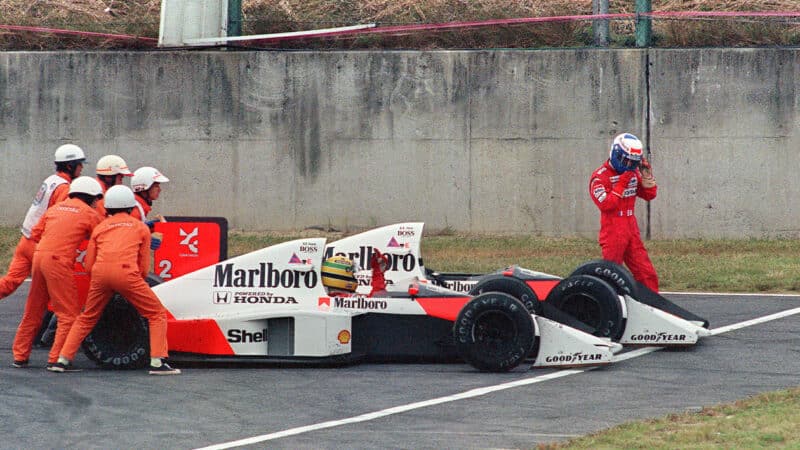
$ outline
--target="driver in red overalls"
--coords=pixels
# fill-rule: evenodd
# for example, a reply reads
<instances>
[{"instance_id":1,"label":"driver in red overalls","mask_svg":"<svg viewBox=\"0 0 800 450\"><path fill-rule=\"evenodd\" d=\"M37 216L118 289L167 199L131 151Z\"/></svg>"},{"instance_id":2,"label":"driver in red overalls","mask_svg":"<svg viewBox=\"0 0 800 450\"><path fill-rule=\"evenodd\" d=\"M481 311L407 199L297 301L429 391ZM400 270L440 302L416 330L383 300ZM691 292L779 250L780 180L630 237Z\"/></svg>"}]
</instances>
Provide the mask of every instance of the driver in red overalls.
<instances>
[{"instance_id":1,"label":"driver in red overalls","mask_svg":"<svg viewBox=\"0 0 800 450\"><path fill-rule=\"evenodd\" d=\"M591 174L589 192L593 201L601 211L599 238L603 258L621 265L623 261L629 268L635 279L657 293L659 286L658 276L642 241L634 209L637 196L647 201L654 199L657 194L657 187L649 163L643 156L642 143L635 135L624 133L614 137L608 160Z\"/></svg>"}]
</instances>

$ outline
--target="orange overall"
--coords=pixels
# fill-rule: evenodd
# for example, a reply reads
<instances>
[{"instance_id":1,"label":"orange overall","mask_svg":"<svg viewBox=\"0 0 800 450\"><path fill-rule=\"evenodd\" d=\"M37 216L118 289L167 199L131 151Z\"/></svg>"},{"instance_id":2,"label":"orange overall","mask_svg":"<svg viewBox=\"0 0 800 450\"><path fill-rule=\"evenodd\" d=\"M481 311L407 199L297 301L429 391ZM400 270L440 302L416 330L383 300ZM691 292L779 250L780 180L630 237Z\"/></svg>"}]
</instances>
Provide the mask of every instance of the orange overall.
<instances>
[{"instance_id":1,"label":"orange overall","mask_svg":"<svg viewBox=\"0 0 800 450\"><path fill-rule=\"evenodd\" d=\"M23 315L15 336L13 347L14 359L20 361L28 360L35 336L39 328L49 301L59 323L48 361L52 363L56 362L60 349L73 322L83 306L78 296L74 276L75 252L81 242L89 236L101 219L94 209L78 198L70 198L50 208L32 230L31 239L38 242L33 259L32 280Z\"/></svg>"},{"instance_id":2,"label":"orange overall","mask_svg":"<svg viewBox=\"0 0 800 450\"><path fill-rule=\"evenodd\" d=\"M146 200L139 195L135 195L135 199L137 200L138 206L133 208L131 212L131 216L145 222L147 216L152 208L147 202ZM144 215L141 215L143 211Z\"/></svg>"},{"instance_id":3,"label":"orange overall","mask_svg":"<svg viewBox=\"0 0 800 450\"><path fill-rule=\"evenodd\" d=\"M7 297L17 289L31 273L32 264L34 251L37 244L23 233L18 243L6 274L0 280L0 299ZM52 193L48 202L48 209L53 205L62 201L67 198L68 195L70 176L62 172L56 174L68 181L67 183L59 185Z\"/></svg>"},{"instance_id":4,"label":"orange overall","mask_svg":"<svg viewBox=\"0 0 800 450\"><path fill-rule=\"evenodd\" d=\"M148 227L140 220L124 212L118 212L97 226L91 236L85 259L85 263L91 274L89 293L84 310L75 321L59 355L72 361L84 339L92 330L100 318L105 307L115 291L121 295L135 307L140 314L148 320L150 333L150 350L152 358L164 358L168 356L167 345L167 311L145 281L149 268L150 233Z\"/></svg>"}]
</instances>

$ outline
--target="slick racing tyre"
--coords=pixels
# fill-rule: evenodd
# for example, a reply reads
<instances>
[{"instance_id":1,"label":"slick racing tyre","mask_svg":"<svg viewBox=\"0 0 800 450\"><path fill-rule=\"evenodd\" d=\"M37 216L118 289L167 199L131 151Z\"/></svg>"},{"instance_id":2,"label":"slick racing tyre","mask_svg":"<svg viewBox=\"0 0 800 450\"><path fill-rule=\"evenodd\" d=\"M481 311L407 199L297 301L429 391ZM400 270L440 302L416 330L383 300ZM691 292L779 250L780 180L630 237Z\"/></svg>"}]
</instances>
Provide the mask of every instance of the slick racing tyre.
<instances>
[{"instance_id":1,"label":"slick racing tyre","mask_svg":"<svg viewBox=\"0 0 800 450\"><path fill-rule=\"evenodd\" d=\"M546 300L550 305L572 316L589 327L593 335L618 341L623 334L626 321L623 315L623 307L622 302L615 289L608 283L602 279L588 275L575 275L562 280L552 289Z\"/></svg>"},{"instance_id":2,"label":"slick racing tyre","mask_svg":"<svg viewBox=\"0 0 800 450\"><path fill-rule=\"evenodd\" d=\"M582 275L590 275L602 279L612 285L620 295L627 295L636 299L636 283L632 274L624 267L610 261L601 259L596 259L584 263L577 267L569 276Z\"/></svg>"},{"instance_id":3,"label":"slick racing tyre","mask_svg":"<svg viewBox=\"0 0 800 450\"><path fill-rule=\"evenodd\" d=\"M521 302L531 314L543 315L543 307L536 294L530 287L521 280L500 274L493 274L484 278L469 291L469 295L474 296L490 292L498 292L508 294ZM535 339L528 356L530 358L535 359L538 354L539 348L539 340Z\"/></svg>"},{"instance_id":4,"label":"slick racing tyre","mask_svg":"<svg viewBox=\"0 0 800 450\"><path fill-rule=\"evenodd\" d=\"M82 348L87 357L105 369L134 369L146 367L149 363L150 352L149 345L149 328L148 323L128 301L117 293L112 298L107 305L100 319L90 334L85 338ZM161 283L161 279L155 275L149 274L146 280L149 286L153 286Z\"/></svg>"},{"instance_id":5,"label":"slick racing tyre","mask_svg":"<svg viewBox=\"0 0 800 450\"><path fill-rule=\"evenodd\" d=\"M525 306L518 300L506 294L495 292L489 292L476 297L466 304L459 313L453 328L456 351L463 360L479 370L489 372L505 372L513 369L523 362L530 352L536 338L534 320Z\"/></svg>"},{"instance_id":6,"label":"slick racing tyre","mask_svg":"<svg viewBox=\"0 0 800 450\"><path fill-rule=\"evenodd\" d=\"M541 307L540 302L536 294L529 286L519 279L505 276L501 274L492 274L483 279L469 291L469 295L474 296L490 292L499 292L507 294L520 301L530 313L541 315Z\"/></svg>"}]
</instances>

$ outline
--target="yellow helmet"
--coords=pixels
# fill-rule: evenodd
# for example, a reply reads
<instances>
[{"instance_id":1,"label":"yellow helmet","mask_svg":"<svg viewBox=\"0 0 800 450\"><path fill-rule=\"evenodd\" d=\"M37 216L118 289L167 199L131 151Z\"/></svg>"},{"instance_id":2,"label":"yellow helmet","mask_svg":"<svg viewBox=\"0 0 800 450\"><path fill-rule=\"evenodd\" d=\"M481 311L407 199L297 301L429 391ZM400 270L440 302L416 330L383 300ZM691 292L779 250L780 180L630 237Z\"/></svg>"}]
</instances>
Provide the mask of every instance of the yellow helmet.
<instances>
[{"instance_id":1,"label":"yellow helmet","mask_svg":"<svg viewBox=\"0 0 800 450\"><path fill-rule=\"evenodd\" d=\"M351 260L343 256L333 256L324 261L321 268L322 280L323 285L330 288L351 292L355 292L357 288L358 283L354 275L354 264Z\"/></svg>"}]
</instances>

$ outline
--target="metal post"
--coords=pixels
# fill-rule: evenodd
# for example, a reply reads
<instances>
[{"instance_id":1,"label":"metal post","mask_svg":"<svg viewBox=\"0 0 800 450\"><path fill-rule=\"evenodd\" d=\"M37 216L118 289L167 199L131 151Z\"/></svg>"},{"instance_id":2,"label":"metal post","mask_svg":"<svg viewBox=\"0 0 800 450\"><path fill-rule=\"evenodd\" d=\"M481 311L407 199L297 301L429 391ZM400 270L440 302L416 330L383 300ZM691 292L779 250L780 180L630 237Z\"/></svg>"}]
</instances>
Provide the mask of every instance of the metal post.
<instances>
[{"instance_id":1,"label":"metal post","mask_svg":"<svg viewBox=\"0 0 800 450\"><path fill-rule=\"evenodd\" d=\"M640 14L652 12L651 0L636 0L635 4L636 20L635 28L636 42L636 47L647 47L651 45L652 29L651 18L640 16Z\"/></svg>"},{"instance_id":2,"label":"metal post","mask_svg":"<svg viewBox=\"0 0 800 450\"><path fill-rule=\"evenodd\" d=\"M603 47L607 47L609 43L609 19L601 19L592 21L594 41L595 45ZM592 0L592 15L604 14L608 14L609 8L609 0Z\"/></svg>"},{"instance_id":3,"label":"metal post","mask_svg":"<svg viewBox=\"0 0 800 450\"><path fill-rule=\"evenodd\" d=\"M227 37L242 36L242 15L241 0L228 0L228 14Z\"/></svg>"}]
</instances>

